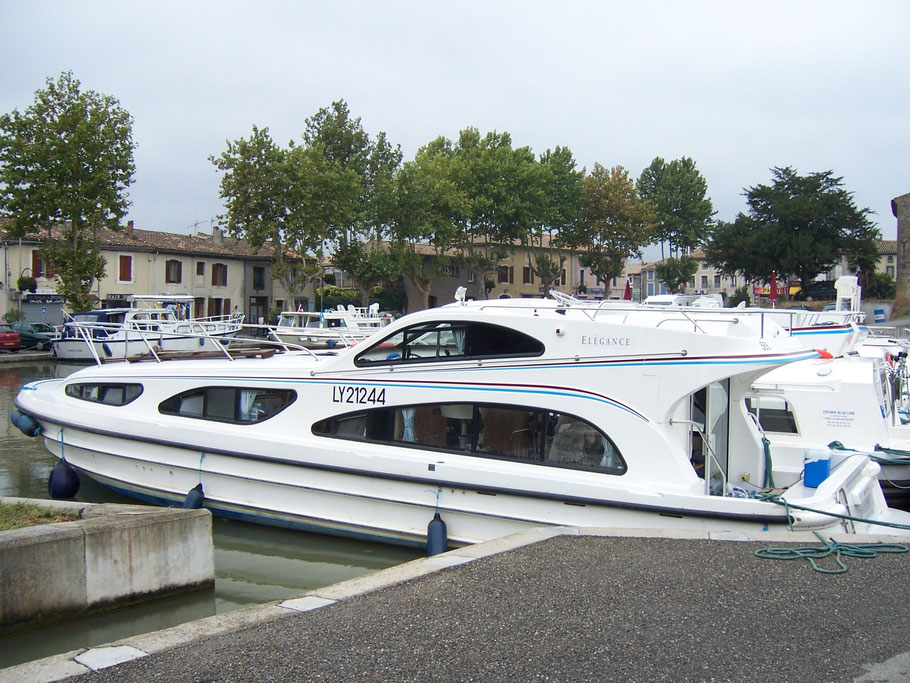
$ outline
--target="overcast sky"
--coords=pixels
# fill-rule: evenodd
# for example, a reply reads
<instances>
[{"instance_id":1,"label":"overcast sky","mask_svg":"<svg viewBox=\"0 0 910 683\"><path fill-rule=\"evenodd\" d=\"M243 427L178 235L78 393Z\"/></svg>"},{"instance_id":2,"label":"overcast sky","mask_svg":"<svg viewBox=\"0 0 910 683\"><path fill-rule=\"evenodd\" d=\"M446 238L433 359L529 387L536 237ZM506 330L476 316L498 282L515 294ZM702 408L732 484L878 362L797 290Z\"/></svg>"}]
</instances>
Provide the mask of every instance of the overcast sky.
<instances>
[{"instance_id":1,"label":"overcast sky","mask_svg":"<svg viewBox=\"0 0 910 683\"><path fill-rule=\"evenodd\" d=\"M559 144L571 148L580 167L623 165L635 179L654 157L692 157L706 179L718 219L730 220L746 209L742 188L770 181L770 167L791 165L801 173L830 170L841 176L859 206L869 208L885 239L895 239L896 228L889 200L910 191L910 1L765 0L761 2L660 0L598 1L386 1L311 2L284 0L182 2L0 0L0 112L25 111L47 79L70 69L86 89L116 97L133 116L136 170L130 214L137 228L181 232L209 230L210 220L223 211L217 171L207 158L225 151L225 141L249 136L253 125L269 128L276 143L300 140L306 117L342 98L370 136L384 130L410 160L420 146L441 135L454 139L464 127L510 132L515 146L528 145L538 154Z\"/></svg>"}]
</instances>

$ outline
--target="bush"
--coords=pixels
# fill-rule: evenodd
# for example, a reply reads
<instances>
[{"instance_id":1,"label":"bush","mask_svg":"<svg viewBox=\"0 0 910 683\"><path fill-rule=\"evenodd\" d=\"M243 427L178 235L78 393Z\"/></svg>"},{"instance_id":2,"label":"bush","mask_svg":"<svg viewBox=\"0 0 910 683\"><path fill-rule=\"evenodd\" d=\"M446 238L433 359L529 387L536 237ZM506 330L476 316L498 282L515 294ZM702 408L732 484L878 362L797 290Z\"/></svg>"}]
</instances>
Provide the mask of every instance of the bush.
<instances>
[{"instance_id":1,"label":"bush","mask_svg":"<svg viewBox=\"0 0 910 683\"><path fill-rule=\"evenodd\" d=\"M12 309L3 314L3 321L8 323L24 321L26 320L25 314L19 309Z\"/></svg>"},{"instance_id":2,"label":"bush","mask_svg":"<svg viewBox=\"0 0 910 683\"><path fill-rule=\"evenodd\" d=\"M346 305L360 306L360 295L358 291L354 290L345 290L333 285L330 285L316 290L315 302L317 307L321 304L323 309L336 309L338 304Z\"/></svg>"},{"instance_id":3,"label":"bush","mask_svg":"<svg viewBox=\"0 0 910 683\"><path fill-rule=\"evenodd\" d=\"M736 307L739 303L744 302L748 305L750 301L749 285L743 285L735 290L734 294L729 299L726 305L729 307Z\"/></svg>"},{"instance_id":4,"label":"bush","mask_svg":"<svg viewBox=\"0 0 910 683\"><path fill-rule=\"evenodd\" d=\"M897 285L895 279L887 273L873 273L869 286L863 294L865 299L892 299L896 297L897 289Z\"/></svg>"}]
</instances>

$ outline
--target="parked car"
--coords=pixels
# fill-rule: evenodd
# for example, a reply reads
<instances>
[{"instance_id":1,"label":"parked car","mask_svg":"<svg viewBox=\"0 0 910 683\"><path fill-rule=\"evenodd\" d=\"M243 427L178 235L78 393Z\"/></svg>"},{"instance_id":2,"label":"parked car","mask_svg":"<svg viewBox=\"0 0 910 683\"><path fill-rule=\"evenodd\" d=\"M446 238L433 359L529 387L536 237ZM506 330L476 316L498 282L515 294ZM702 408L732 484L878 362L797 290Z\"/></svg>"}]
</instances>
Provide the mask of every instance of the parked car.
<instances>
[{"instance_id":1,"label":"parked car","mask_svg":"<svg viewBox=\"0 0 910 683\"><path fill-rule=\"evenodd\" d=\"M812 282L806 289L799 292L794 295L793 299L802 301L809 300L836 299L837 293L835 286L835 281L829 280Z\"/></svg>"},{"instance_id":2,"label":"parked car","mask_svg":"<svg viewBox=\"0 0 910 683\"><path fill-rule=\"evenodd\" d=\"M15 353L19 351L21 347L21 339L20 334L9 325L4 323L5 324L0 324L0 349Z\"/></svg>"},{"instance_id":3,"label":"parked car","mask_svg":"<svg viewBox=\"0 0 910 683\"><path fill-rule=\"evenodd\" d=\"M49 350L51 347L56 336L56 332L53 327L45 323L15 322L11 324L12 328L20 334L21 338L21 347L27 349L35 348L41 350Z\"/></svg>"}]
</instances>

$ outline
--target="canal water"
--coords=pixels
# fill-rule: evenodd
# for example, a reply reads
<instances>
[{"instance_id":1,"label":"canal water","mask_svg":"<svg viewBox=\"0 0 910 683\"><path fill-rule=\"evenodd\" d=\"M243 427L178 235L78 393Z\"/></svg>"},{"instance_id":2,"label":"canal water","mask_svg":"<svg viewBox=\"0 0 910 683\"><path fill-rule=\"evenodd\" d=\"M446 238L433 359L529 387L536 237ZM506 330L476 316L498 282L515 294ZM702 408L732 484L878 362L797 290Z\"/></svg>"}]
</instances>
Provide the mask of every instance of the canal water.
<instances>
[{"instance_id":1,"label":"canal water","mask_svg":"<svg viewBox=\"0 0 910 683\"><path fill-rule=\"evenodd\" d=\"M284 598L408 561L422 555L420 551L216 519L213 524L214 556L216 577L214 589L175 598L154 601L140 606L67 622L61 625L0 637L0 668L71 650L98 645L244 607ZM0 496L48 499L47 478L56 460L44 449L41 438L28 438L7 421L21 384L38 379L66 376L81 366L50 361L38 361L9 367L0 366L0 419L3 425L0 450ZM111 502L136 503L83 477L77 500L85 502Z\"/></svg>"}]
</instances>

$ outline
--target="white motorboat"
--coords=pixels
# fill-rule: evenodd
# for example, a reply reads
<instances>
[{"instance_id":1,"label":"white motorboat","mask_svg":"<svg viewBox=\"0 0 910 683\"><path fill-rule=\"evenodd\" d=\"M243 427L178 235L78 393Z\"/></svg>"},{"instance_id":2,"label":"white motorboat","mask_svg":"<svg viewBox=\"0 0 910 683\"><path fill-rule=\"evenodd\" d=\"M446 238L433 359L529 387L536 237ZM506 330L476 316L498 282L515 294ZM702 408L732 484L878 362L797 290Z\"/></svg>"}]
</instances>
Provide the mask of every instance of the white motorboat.
<instances>
[{"instance_id":1,"label":"white motorboat","mask_svg":"<svg viewBox=\"0 0 910 683\"><path fill-rule=\"evenodd\" d=\"M242 315L192 317L193 297L188 295L134 295L131 307L105 308L71 314L62 327L60 338L55 341L52 353L61 360L85 360L100 363L107 360L122 360L132 356L156 353L160 351L212 351L223 347L241 330L243 320Z\"/></svg>"},{"instance_id":2,"label":"white motorboat","mask_svg":"<svg viewBox=\"0 0 910 683\"><path fill-rule=\"evenodd\" d=\"M329 309L321 312L299 311L281 311L276 325L269 327L269 337L282 344L311 349L331 349L351 346L367 338L390 322L391 316L379 314L379 306L375 303L368 307L359 307L339 305L335 310Z\"/></svg>"},{"instance_id":3,"label":"white motorboat","mask_svg":"<svg viewBox=\"0 0 910 683\"><path fill-rule=\"evenodd\" d=\"M109 364L87 368L64 378L25 385L17 398L15 420L23 431L40 432L49 451L79 472L128 495L168 505L199 499L218 516L421 546L437 513L447 525L450 544L474 543L540 525L759 531L771 528L884 533L910 528L910 514L888 508L877 479L879 467L863 454L847 453L832 461L828 475L764 494L768 477L762 436L744 401L753 383L772 367L821 356L761 316L717 315L702 318L691 311L588 306L563 298L460 302L401 317L367 341L327 356L299 350L256 359Z\"/></svg>"}]
</instances>

